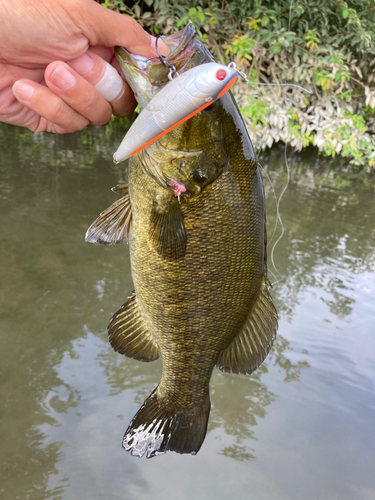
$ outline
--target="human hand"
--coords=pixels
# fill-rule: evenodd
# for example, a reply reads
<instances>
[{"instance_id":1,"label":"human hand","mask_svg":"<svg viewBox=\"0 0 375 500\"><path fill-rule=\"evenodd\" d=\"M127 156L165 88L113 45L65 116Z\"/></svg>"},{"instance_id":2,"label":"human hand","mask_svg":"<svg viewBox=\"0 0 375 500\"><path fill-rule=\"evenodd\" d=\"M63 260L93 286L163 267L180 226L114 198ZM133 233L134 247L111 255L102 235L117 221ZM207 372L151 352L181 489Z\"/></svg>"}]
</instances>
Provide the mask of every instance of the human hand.
<instances>
[{"instance_id":1,"label":"human hand","mask_svg":"<svg viewBox=\"0 0 375 500\"><path fill-rule=\"evenodd\" d=\"M0 121L26 127L36 132L43 131L63 133L81 130L90 123L99 125L107 122L113 113L120 116L128 115L135 109L136 102L129 86L112 67L117 65L112 47L122 45L130 51L147 57L155 55L155 38L148 34L131 18L106 9L92 0L60 0L56 3L45 0L19 0L11 3L0 0L0 16L3 24L0 35Z\"/></svg>"}]
</instances>

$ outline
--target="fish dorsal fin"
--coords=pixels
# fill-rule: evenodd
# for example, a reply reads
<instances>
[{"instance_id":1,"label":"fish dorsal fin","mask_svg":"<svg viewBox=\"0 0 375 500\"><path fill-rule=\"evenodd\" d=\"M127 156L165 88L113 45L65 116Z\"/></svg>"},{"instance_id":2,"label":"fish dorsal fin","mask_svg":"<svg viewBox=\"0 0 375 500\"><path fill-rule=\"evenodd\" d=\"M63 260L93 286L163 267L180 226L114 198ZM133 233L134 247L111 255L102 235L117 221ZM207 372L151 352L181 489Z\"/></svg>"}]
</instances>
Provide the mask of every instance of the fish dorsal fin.
<instances>
[{"instance_id":1,"label":"fish dorsal fin","mask_svg":"<svg viewBox=\"0 0 375 500\"><path fill-rule=\"evenodd\" d=\"M158 346L152 337L142 316L136 299L136 295L132 294L128 300L112 318L108 328L109 341L114 350L129 357L142 361L152 361L157 359L160 354Z\"/></svg>"},{"instance_id":2,"label":"fish dorsal fin","mask_svg":"<svg viewBox=\"0 0 375 500\"><path fill-rule=\"evenodd\" d=\"M264 277L259 295L252 309L241 330L230 344L221 354L216 365L223 371L236 373L249 374L256 370L264 360L268 354L276 337L276 333L278 325L277 312L273 303L267 287L267 279Z\"/></svg>"},{"instance_id":3,"label":"fish dorsal fin","mask_svg":"<svg viewBox=\"0 0 375 500\"><path fill-rule=\"evenodd\" d=\"M186 250L187 238L184 220L178 200L175 196L166 191L164 197L154 201L150 217L150 238L157 251L163 258L170 259L178 259L184 257Z\"/></svg>"},{"instance_id":4,"label":"fish dorsal fin","mask_svg":"<svg viewBox=\"0 0 375 500\"><path fill-rule=\"evenodd\" d=\"M129 195L126 194L101 213L99 217L93 222L86 232L85 241L93 243L100 243L109 245L122 244L128 243L132 238L132 216Z\"/></svg>"}]
</instances>

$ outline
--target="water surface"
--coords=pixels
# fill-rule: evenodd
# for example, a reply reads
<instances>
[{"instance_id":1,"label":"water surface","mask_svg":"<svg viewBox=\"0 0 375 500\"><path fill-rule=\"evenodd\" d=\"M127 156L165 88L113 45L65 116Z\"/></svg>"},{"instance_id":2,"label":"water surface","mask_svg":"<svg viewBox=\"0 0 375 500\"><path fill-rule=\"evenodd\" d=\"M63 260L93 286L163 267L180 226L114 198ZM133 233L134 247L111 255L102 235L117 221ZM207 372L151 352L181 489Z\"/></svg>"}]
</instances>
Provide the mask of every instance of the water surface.
<instances>
[{"instance_id":1,"label":"water surface","mask_svg":"<svg viewBox=\"0 0 375 500\"><path fill-rule=\"evenodd\" d=\"M124 175L123 166L114 166L110 157L120 140L122 131L115 127L85 129L82 133L59 137L47 134L37 135L11 127L0 127L0 422L0 495L4 500L23 499L37 500L194 499L318 500L375 499L375 335L375 182L369 177L359 175L347 168L338 175L330 162L310 153L290 158L290 184L279 205L286 233L273 252L278 273L272 266L273 296L280 315L279 336L267 360L252 376L224 374L215 369L211 384L212 408L207 437L198 456L182 456L172 453L149 460L132 457L121 449L121 438L132 416L160 380L161 361L145 364L115 354L107 343L106 325L133 289L127 246L109 247L84 243L86 227L117 198L110 190ZM262 155L262 163L279 194L287 182L283 148ZM269 238L273 231L276 213L270 182L265 179L268 209Z\"/></svg>"}]
</instances>

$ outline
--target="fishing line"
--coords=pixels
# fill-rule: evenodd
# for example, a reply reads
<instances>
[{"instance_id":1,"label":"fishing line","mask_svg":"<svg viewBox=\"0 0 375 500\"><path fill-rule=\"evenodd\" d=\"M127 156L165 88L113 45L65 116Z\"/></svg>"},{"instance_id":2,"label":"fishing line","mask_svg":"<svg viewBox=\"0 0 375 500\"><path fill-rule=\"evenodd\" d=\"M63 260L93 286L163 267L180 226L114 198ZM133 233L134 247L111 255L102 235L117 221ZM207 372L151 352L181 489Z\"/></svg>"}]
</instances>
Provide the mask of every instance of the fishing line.
<instances>
[{"instance_id":1,"label":"fishing line","mask_svg":"<svg viewBox=\"0 0 375 500\"><path fill-rule=\"evenodd\" d=\"M270 177L267 172L264 168L260 163L258 163L259 167L263 170L262 171L267 178L269 183L270 183L273 194L273 196L275 199L276 207L276 211L277 209L277 198L276 193L271 180ZM270 245L276 232L277 224L277 218L276 216L275 224L273 228L272 236L271 237L269 241L267 241L267 245ZM270 273L276 278L276 277L272 271L270 269Z\"/></svg>"},{"instance_id":2,"label":"fishing line","mask_svg":"<svg viewBox=\"0 0 375 500\"><path fill-rule=\"evenodd\" d=\"M282 191L278 200L277 199L274 187L265 169L261 166L262 170L266 175L271 185L272 190L276 201L276 219L274 229L272 235L270 239L269 244L271 243L276 232L277 226L279 220L281 227L281 233L279 237L274 244L271 251L271 261L273 266L277 273L281 276L281 274L278 270L275 264L274 259L274 252L275 248L283 236L285 231L283 223L280 214L280 202L289 184L290 177L288 161L287 160L287 143L285 143L284 154L285 162L287 170L287 181ZM271 86L293 86L298 88L311 94L312 92L298 85L292 84L284 84L262 83L255 83L248 80L245 74L241 72L235 67L235 63L231 63L239 74L244 78L247 83L258 85ZM289 26L288 30L290 31L292 11L294 0L290 0L289 21ZM284 279L282 276L281 278L272 284L275 285ZM276 278L276 276L270 269L270 273Z\"/></svg>"},{"instance_id":3,"label":"fishing line","mask_svg":"<svg viewBox=\"0 0 375 500\"><path fill-rule=\"evenodd\" d=\"M246 78L246 82L252 85L265 86L284 86L295 87L310 94L313 92L303 87L296 84L288 83L267 83L257 82L253 82L247 79Z\"/></svg>"},{"instance_id":4,"label":"fishing line","mask_svg":"<svg viewBox=\"0 0 375 500\"><path fill-rule=\"evenodd\" d=\"M274 261L274 252L275 248L283 236L285 232L284 226L280 214L279 206L282 198L289 184L290 176L290 172L288 163L287 158L287 143L285 143L284 155L287 172L287 181L283 189L277 202L277 213L276 226L279 220L281 228L281 233L276 242L275 242L271 251L271 261L273 266L277 273L281 276L281 274L277 268ZM276 284L284 279L282 276L278 281L272 284Z\"/></svg>"},{"instance_id":5,"label":"fishing line","mask_svg":"<svg viewBox=\"0 0 375 500\"><path fill-rule=\"evenodd\" d=\"M276 208L278 203L276 193L272 182L267 172L262 165L258 164L261 169L267 178L271 186L272 191L274 195L274 197L276 204ZM276 218L275 224L274 227L273 232L270 239L267 243L269 246L272 241L276 231L278 219Z\"/></svg>"},{"instance_id":6,"label":"fishing line","mask_svg":"<svg viewBox=\"0 0 375 500\"><path fill-rule=\"evenodd\" d=\"M270 245L275 235L277 228L279 219L280 220L280 224L282 228L282 232L280 236L273 246L271 256L271 260L274 268L281 277L281 275L274 263L273 254L274 249L282 237L284 233L284 228L281 217L279 207L280 200L287 188L289 183L289 168L287 160L286 153L287 146L285 143L285 158L288 176L287 182L278 200L276 194L276 193L272 182L267 172L261 164L258 164L263 173L267 178L270 184L274 197L276 205L276 218L273 230L271 237L267 243L268 247ZM280 282L283 278L276 280L276 275L269 269L268 271L273 275L276 281L271 284L274 285Z\"/></svg>"},{"instance_id":7,"label":"fishing line","mask_svg":"<svg viewBox=\"0 0 375 500\"><path fill-rule=\"evenodd\" d=\"M303 87L296 84L290 83L269 83L253 82L247 78L246 74L238 69L235 62L231 62L228 66L229 68L234 70L248 83L252 85L267 86L284 86L295 87L312 95L312 91L308 90Z\"/></svg>"},{"instance_id":8,"label":"fishing line","mask_svg":"<svg viewBox=\"0 0 375 500\"><path fill-rule=\"evenodd\" d=\"M267 172L261 164L258 164L263 173L267 178L269 182L274 196L276 207L276 218L273 230L271 237L267 243L268 247L271 243L273 239L277 229L278 222L278 218L281 217L279 214L278 200L276 194L273 184ZM268 269L268 272L273 276L275 280L272 284L273 285L277 284L277 283L282 280L277 280L277 277L271 269ZM274 265L275 269L277 268Z\"/></svg>"}]
</instances>

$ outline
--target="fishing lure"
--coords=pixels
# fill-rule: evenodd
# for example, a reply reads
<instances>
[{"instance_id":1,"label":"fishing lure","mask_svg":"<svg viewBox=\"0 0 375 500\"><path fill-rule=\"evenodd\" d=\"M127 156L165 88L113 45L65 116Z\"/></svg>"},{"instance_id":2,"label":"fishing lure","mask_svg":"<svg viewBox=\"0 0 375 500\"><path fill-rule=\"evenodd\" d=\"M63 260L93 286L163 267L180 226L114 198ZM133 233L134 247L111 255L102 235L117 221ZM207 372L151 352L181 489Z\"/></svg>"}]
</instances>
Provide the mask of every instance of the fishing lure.
<instances>
[{"instance_id":1,"label":"fishing lure","mask_svg":"<svg viewBox=\"0 0 375 500\"><path fill-rule=\"evenodd\" d=\"M115 163L118 163L137 153L210 105L227 92L236 80L237 72L235 68L215 63L208 63L193 68L183 74L173 78L173 69L171 69L171 80L147 105L141 112L127 133L113 157Z\"/></svg>"}]
</instances>

